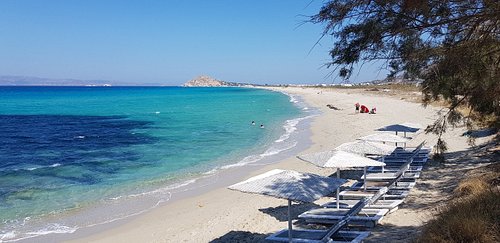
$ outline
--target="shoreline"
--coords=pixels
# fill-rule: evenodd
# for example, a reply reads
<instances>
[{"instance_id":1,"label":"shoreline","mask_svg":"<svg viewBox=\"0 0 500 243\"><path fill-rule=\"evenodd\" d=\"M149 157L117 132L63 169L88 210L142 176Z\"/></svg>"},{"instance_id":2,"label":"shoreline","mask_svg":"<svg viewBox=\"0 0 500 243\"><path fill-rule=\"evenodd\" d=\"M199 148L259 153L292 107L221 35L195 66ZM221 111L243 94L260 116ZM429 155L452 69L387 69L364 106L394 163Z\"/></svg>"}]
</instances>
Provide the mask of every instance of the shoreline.
<instances>
[{"instance_id":1,"label":"shoreline","mask_svg":"<svg viewBox=\"0 0 500 243\"><path fill-rule=\"evenodd\" d=\"M283 218L285 204L283 200L231 191L225 187L274 168L288 169L325 175L333 174L334 170L319 168L296 159L294 154L289 155L272 164L237 173L229 169L225 179L219 179L210 187L205 187L200 194L188 193L174 201L164 204L145 213L122 221L80 230L72 234L59 235L55 234L33 238L38 241L103 242L134 242L138 241L157 242L188 242L194 239L199 242L218 241L245 241L249 242L260 241L268 235L286 227L286 222ZM381 126L410 121L420 123L424 126L431 122L437 109L430 107L426 109L417 104L392 98L374 95L352 94L347 91L332 90L317 88L272 88L272 90L289 92L294 95L298 95L310 106L320 109L322 114L313 118L309 125L311 133L307 138L312 142L299 153L308 153L331 149L343 143L352 141L358 137L372 133ZM401 215L408 215L404 207L389 216L383 221L400 220L402 224L419 225L431 216L419 212L411 214L411 218L400 219ZM353 104L358 101L365 103L376 103L379 114L374 115L362 114L354 114ZM450 152L467 149L466 138L460 136L450 147ZM428 146L435 144L435 138L430 134L419 134L416 141L411 141L409 145L415 145L423 139L428 140ZM447 136L455 138L462 130L448 131ZM343 110L337 111L327 109L326 104L331 104Z\"/></svg>"}]
</instances>

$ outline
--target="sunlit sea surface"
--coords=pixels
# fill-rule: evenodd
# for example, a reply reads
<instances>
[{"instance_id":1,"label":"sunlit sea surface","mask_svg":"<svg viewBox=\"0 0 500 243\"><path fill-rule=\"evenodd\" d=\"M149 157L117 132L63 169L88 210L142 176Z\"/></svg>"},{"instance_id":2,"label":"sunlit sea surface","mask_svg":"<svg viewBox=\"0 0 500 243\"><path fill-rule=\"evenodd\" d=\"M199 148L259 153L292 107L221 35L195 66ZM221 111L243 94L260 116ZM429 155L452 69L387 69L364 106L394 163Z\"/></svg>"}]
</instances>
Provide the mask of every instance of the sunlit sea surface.
<instances>
[{"instance_id":1,"label":"sunlit sea surface","mask_svg":"<svg viewBox=\"0 0 500 243\"><path fill-rule=\"evenodd\" d=\"M168 200L168 189L187 183L194 178L225 167L253 162L269 154L275 154L294 146L294 141L290 141L289 136L297 122L306 115L293 98L283 94L260 89L240 88L127 87L0 87L0 239L4 241L20 239L48 233L71 232L82 226L80 221L99 222L86 219L75 219L71 222L58 222L60 216L95 207L105 207L115 203L127 204L126 199L149 194L158 194L151 204ZM116 218L128 216L125 212L114 209L105 220L110 221Z\"/></svg>"}]
</instances>

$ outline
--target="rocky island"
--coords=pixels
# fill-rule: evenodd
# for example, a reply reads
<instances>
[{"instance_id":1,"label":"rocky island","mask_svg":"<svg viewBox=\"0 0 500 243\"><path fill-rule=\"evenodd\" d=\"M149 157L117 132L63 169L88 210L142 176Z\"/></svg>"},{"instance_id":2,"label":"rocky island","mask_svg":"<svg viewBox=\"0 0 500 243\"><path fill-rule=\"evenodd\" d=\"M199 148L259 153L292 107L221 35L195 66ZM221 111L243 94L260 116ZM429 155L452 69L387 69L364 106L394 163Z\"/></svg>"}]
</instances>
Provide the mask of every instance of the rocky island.
<instances>
[{"instance_id":1,"label":"rocky island","mask_svg":"<svg viewBox=\"0 0 500 243\"><path fill-rule=\"evenodd\" d=\"M182 86L187 87L226 87L241 86L245 86L249 84L244 84L232 82L221 81L205 75L201 75L187 82Z\"/></svg>"}]
</instances>

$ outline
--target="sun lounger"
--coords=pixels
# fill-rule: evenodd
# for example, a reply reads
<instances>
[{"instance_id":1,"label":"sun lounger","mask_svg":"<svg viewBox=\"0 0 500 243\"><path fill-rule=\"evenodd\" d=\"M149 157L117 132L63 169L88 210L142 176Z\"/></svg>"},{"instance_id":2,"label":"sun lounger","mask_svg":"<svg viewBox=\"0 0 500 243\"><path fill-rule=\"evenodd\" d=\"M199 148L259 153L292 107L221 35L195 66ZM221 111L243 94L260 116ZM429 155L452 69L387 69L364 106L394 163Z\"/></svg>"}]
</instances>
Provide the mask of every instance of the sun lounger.
<instances>
[{"instance_id":1,"label":"sun lounger","mask_svg":"<svg viewBox=\"0 0 500 243\"><path fill-rule=\"evenodd\" d=\"M394 185L389 185L389 182L383 181L367 181L366 184L366 189L368 190L381 189L379 188L390 186L389 187L389 189L404 190L408 190L412 188L416 185L415 181L408 182L404 181L400 181L393 184ZM355 190L364 190L364 181L360 181L355 183L350 187L350 189Z\"/></svg>"},{"instance_id":2,"label":"sun lounger","mask_svg":"<svg viewBox=\"0 0 500 243\"><path fill-rule=\"evenodd\" d=\"M400 168L400 166L386 166L383 168L383 172L389 172L393 173L398 171ZM423 167L424 166L418 166L410 165L410 168L406 171L409 172L418 172L422 171ZM372 172L376 173L378 172L382 172L382 167L376 166L371 166L373 167L368 167L367 170L368 172Z\"/></svg>"},{"instance_id":3,"label":"sun lounger","mask_svg":"<svg viewBox=\"0 0 500 243\"><path fill-rule=\"evenodd\" d=\"M405 154L412 153L416 151L416 149L420 147L420 153L430 153L432 149L432 147L428 147L423 145L421 147L420 144L416 147L405 147L407 148L397 147L394 152L394 153L399 154ZM425 144L425 141L422 142Z\"/></svg>"},{"instance_id":4,"label":"sun lounger","mask_svg":"<svg viewBox=\"0 0 500 243\"><path fill-rule=\"evenodd\" d=\"M386 163L386 167L399 167L404 164L400 162L396 163ZM412 163L409 165L414 166L423 166L421 167L425 166L425 163ZM384 173L385 171L385 166L384 168Z\"/></svg>"},{"instance_id":5,"label":"sun lounger","mask_svg":"<svg viewBox=\"0 0 500 243\"><path fill-rule=\"evenodd\" d=\"M415 153L411 152L400 152L394 151L394 152L390 154L385 156L385 157L390 158L403 158L411 156L413 156L416 158L423 157L427 157L430 153L430 151L426 151L420 150L420 151Z\"/></svg>"},{"instance_id":6,"label":"sun lounger","mask_svg":"<svg viewBox=\"0 0 500 243\"><path fill-rule=\"evenodd\" d=\"M405 163L411 158L385 158L382 160L381 159L378 161L383 161L385 163ZM415 159L414 157L412 163L417 164L415 163L419 163L423 164L427 163L428 159L428 157L416 157Z\"/></svg>"},{"instance_id":7,"label":"sun lounger","mask_svg":"<svg viewBox=\"0 0 500 243\"><path fill-rule=\"evenodd\" d=\"M398 171L396 172L391 172L369 173L367 172L363 175L362 175L360 179L367 181L367 180L374 181L395 180L395 179L399 180L401 178L412 179L416 179L420 177L420 172L408 172L406 171L410 168L410 164L411 166L414 159L410 158L405 163L400 166Z\"/></svg>"},{"instance_id":8,"label":"sun lounger","mask_svg":"<svg viewBox=\"0 0 500 243\"><path fill-rule=\"evenodd\" d=\"M390 162L386 163L386 166L389 167L397 167L402 165L404 164L400 162L396 163L391 163ZM421 167L425 166L425 163L412 163L409 165L414 166L423 166Z\"/></svg>"},{"instance_id":9,"label":"sun lounger","mask_svg":"<svg viewBox=\"0 0 500 243\"><path fill-rule=\"evenodd\" d=\"M387 165L385 166L399 166L407 162L409 160L405 159L400 159L402 160L386 160L382 161ZM422 166L426 164L428 160L429 159L412 159L411 164L411 165L416 166Z\"/></svg>"},{"instance_id":10,"label":"sun lounger","mask_svg":"<svg viewBox=\"0 0 500 243\"><path fill-rule=\"evenodd\" d=\"M323 236L327 233L327 230L321 230L299 229L293 229L293 242L302 242L315 243L326 242L337 243L346 242L357 243L361 242L370 235L370 232L358 231L340 231L333 235L330 239L332 241L322 241ZM266 238L266 240L284 242L288 242L288 230L282 230L273 234Z\"/></svg>"},{"instance_id":11,"label":"sun lounger","mask_svg":"<svg viewBox=\"0 0 500 243\"><path fill-rule=\"evenodd\" d=\"M393 156L381 158L377 159L380 161L382 161L385 163L404 163L410 159L413 159L412 163L427 163L429 156L427 155L423 156L407 156L397 157Z\"/></svg>"},{"instance_id":12,"label":"sun lounger","mask_svg":"<svg viewBox=\"0 0 500 243\"><path fill-rule=\"evenodd\" d=\"M407 158L413 156L415 158L421 158L428 157L429 153L427 152L420 152L416 153L392 153L388 155L384 156L384 158Z\"/></svg>"},{"instance_id":13,"label":"sun lounger","mask_svg":"<svg viewBox=\"0 0 500 243\"><path fill-rule=\"evenodd\" d=\"M399 176L397 172L392 173L390 172L383 172L379 173L367 173L366 178L367 181L385 181L393 179ZM420 177L420 172L406 172L408 173L404 173L402 177L406 179L416 179ZM362 175L360 179L363 180L365 179L365 175Z\"/></svg>"},{"instance_id":14,"label":"sun lounger","mask_svg":"<svg viewBox=\"0 0 500 243\"><path fill-rule=\"evenodd\" d=\"M403 199L387 200L383 200L381 199L372 204L369 204L364 207L366 209L387 209L390 211L387 213L391 213L397 210L399 205L404 201ZM339 207L342 208L351 208L360 200L350 200L344 199L339 201ZM332 201L321 205L321 207L332 208L336 208L337 203L335 202L337 201Z\"/></svg>"},{"instance_id":15,"label":"sun lounger","mask_svg":"<svg viewBox=\"0 0 500 243\"><path fill-rule=\"evenodd\" d=\"M400 151L396 150L391 153L391 154L385 156L388 157L406 157L410 156L419 157L424 157L430 154L430 150L422 150L421 147L419 151L411 150L413 151Z\"/></svg>"},{"instance_id":16,"label":"sun lounger","mask_svg":"<svg viewBox=\"0 0 500 243\"><path fill-rule=\"evenodd\" d=\"M392 157L401 157L415 155L415 157L420 157L425 156L429 154L430 154L430 150L423 150L421 147L421 150L415 153L413 151L415 150L409 151L405 151L399 150L397 149L387 156Z\"/></svg>"},{"instance_id":17,"label":"sun lounger","mask_svg":"<svg viewBox=\"0 0 500 243\"><path fill-rule=\"evenodd\" d=\"M298 218L302 219L309 223L334 224L343 218L350 209L344 208L337 209L335 208L317 208L305 212L299 215ZM350 225L362 226L367 227L373 227L382 219L384 215L388 213L389 209L363 209L356 215L352 216L349 222Z\"/></svg>"},{"instance_id":18,"label":"sun lounger","mask_svg":"<svg viewBox=\"0 0 500 243\"><path fill-rule=\"evenodd\" d=\"M348 235L342 235L340 230L348 224L353 216L359 213L363 207L369 204L373 204L375 202L383 195L387 192L388 188L382 188L370 197L363 198L350 208L348 210L342 218L335 224L327 230L313 232L309 230L302 230L304 231L296 230L292 231L292 240L295 242L331 242L332 240L336 240L340 238L343 241L332 241L335 242L359 242L368 236L369 232L363 232L362 236L358 234L359 235L351 235L351 241L345 241ZM279 232L270 236L265 239L272 240L285 241L289 241L288 230L283 230ZM310 235L311 232L318 234ZM352 234L354 234L353 231L348 231ZM297 231L298 235L294 235Z\"/></svg>"},{"instance_id":19,"label":"sun lounger","mask_svg":"<svg viewBox=\"0 0 500 243\"><path fill-rule=\"evenodd\" d=\"M399 147L394 150L392 154L396 156L407 156L409 155L414 157L418 157L421 155L429 154L431 152L431 148L429 147L424 147L426 141L421 142L418 146L414 148L408 147L404 149Z\"/></svg>"},{"instance_id":20,"label":"sun lounger","mask_svg":"<svg viewBox=\"0 0 500 243\"><path fill-rule=\"evenodd\" d=\"M361 198L373 196L376 192L377 191L369 190L364 191L362 190L354 190L346 189L348 190L340 191L339 195L341 199L361 199ZM408 195L409 191L407 190L389 190L389 191L381 197L384 199L388 199L392 200L397 199L405 199Z\"/></svg>"}]
</instances>

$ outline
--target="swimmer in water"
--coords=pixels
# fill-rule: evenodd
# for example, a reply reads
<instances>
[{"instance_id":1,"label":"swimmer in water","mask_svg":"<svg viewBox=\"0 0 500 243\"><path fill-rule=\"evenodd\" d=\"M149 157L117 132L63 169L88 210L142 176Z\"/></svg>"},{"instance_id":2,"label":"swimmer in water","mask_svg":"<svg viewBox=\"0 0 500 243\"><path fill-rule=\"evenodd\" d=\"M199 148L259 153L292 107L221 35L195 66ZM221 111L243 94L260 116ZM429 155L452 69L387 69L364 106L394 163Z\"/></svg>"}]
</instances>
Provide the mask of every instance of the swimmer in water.
<instances>
[{"instance_id":1,"label":"swimmer in water","mask_svg":"<svg viewBox=\"0 0 500 243\"><path fill-rule=\"evenodd\" d=\"M264 125L262 124L261 123L260 128L264 128Z\"/></svg>"},{"instance_id":2,"label":"swimmer in water","mask_svg":"<svg viewBox=\"0 0 500 243\"><path fill-rule=\"evenodd\" d=\"M252 121L251 124L254 125L255 125L255 121Z\"/></svg>"}]
</instances>

